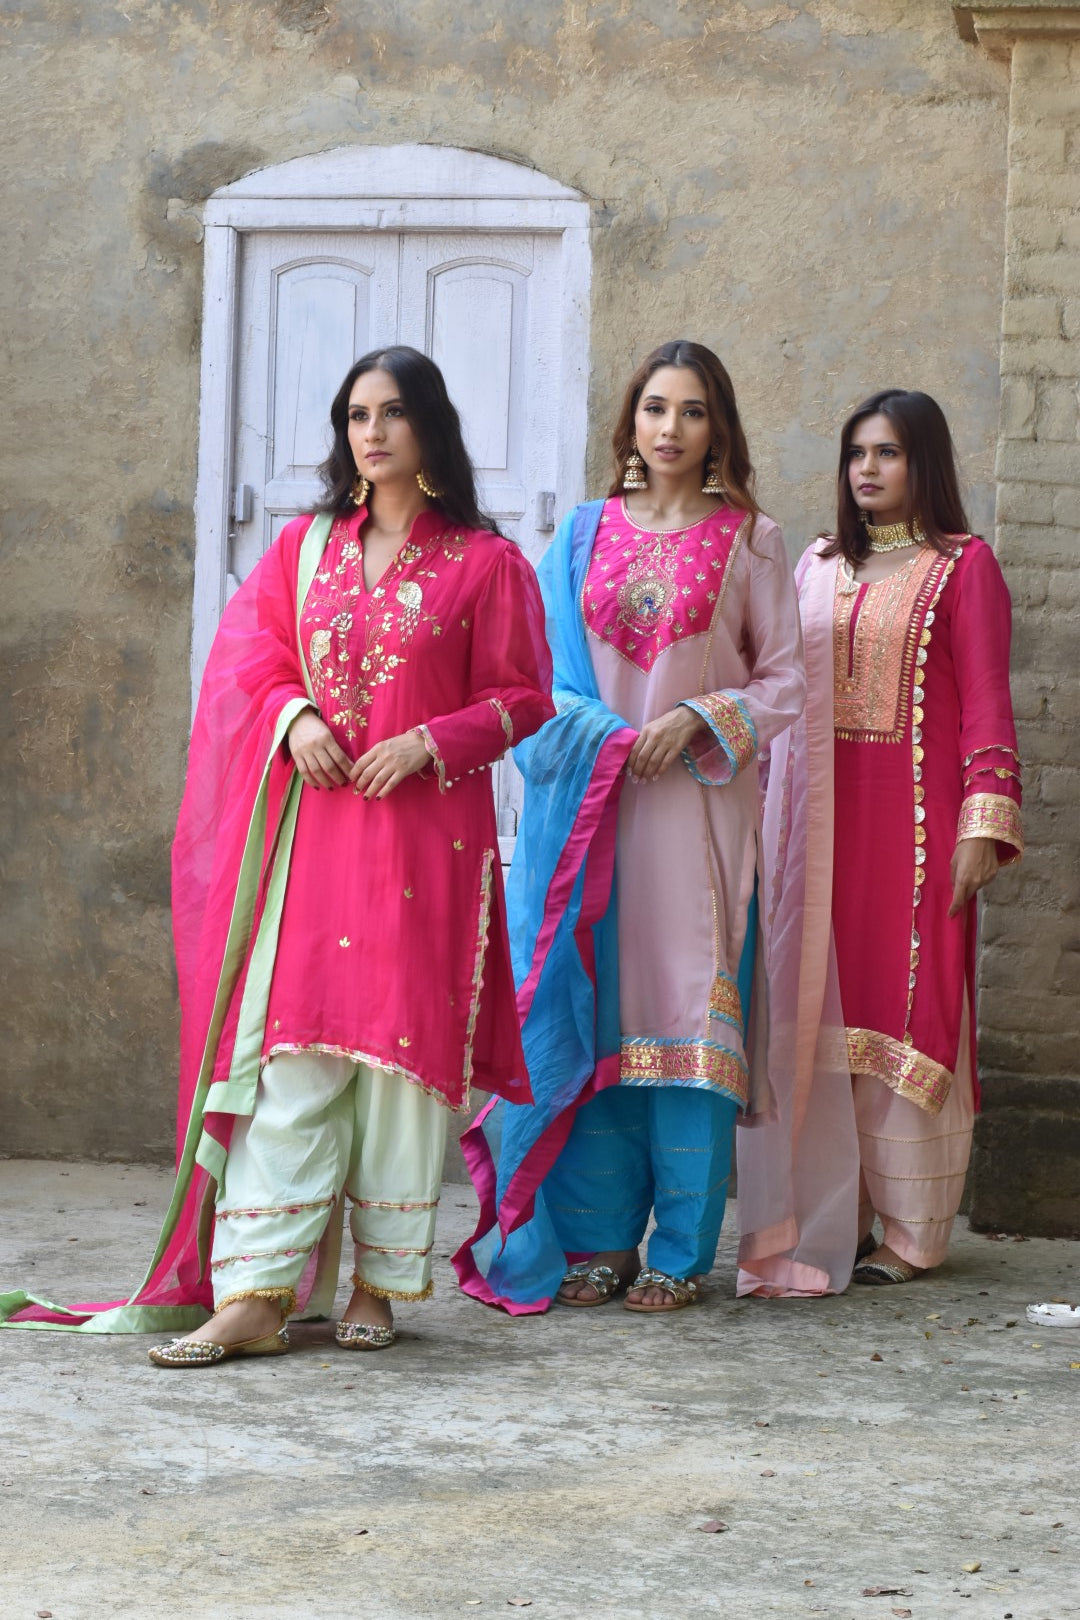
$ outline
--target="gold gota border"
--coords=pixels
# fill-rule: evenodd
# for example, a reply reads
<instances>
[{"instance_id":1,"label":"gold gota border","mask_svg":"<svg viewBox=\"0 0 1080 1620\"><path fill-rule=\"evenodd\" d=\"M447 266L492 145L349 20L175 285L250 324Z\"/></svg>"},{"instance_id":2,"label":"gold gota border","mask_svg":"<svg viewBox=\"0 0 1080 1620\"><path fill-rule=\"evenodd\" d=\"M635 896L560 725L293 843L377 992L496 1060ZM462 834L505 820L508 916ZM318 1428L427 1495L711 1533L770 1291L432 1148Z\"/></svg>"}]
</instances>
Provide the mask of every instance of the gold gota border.
<instances>
[{"instance_id":1,"label":"gold gota border","mask_svg":"<svg viewBox=\"0 0 1080 1620\"><path fill-rule=\"evenodd\" d=\"M1009 795L976 792L965 799L962 805L957 828L957 841L975 838L989 838L1012 845L1018 852L1016 859L1023 853L1024 847L1020 808Z\"/></svg>"},{"instance_id":2,"label":"gold gota border","mask_svg":"<svg viewBox=\"0 0 1080 1620\"><path fill-rule=\"evenodd\" d=\"M735 693L723 690L702 695L692 701L698 709L705 711L709 719L728 744L735 759L736 773L741 772L754 760L758 751L756 731L743 704Z\"/></svg>"},{"instance_id":3,"label":"gold gota border","mask_svg":"<svg viewBox=\"0 0 1080 1620\"><path fill-rule=\"evenodd\" d=\"M445 762L440 750L427 725L421 724L413 728L421 738L433 763L438 783L439 792L445 794L449 785L447 781Z\"/></svg>"},{"instance_id":4,"label":"gold gota border","mask_svg":"<svg viewBox=\"0 0 1080 1620\"><path fill-rule=\"evenodd\" d=\"M434 1291L434 1281L429 1281L425 1287L417 1291L386 1289L371 1284L354 1272L351 1279L353 1286L375 1298L391 1301L413 1302L426 1300L431 1297Z\"/></svg>"},{"instance_id":5,"label":"gold gota border","mask_svg":"<svg viewBox=\"0 0 1080 1620\"><path fill-rule=\"evenodd\" d=\"M217 1211L214 1218L217 1222L244 1217L253 1218L286 1214L298 1214L305 1210L335 1206L337 1199L335 1193L315 1200L278 1206L226 1208Z\"/></svg>"},{"instance_id":6,"label":"gold gota border","mask_svg":"<svg viewBox=\"0 0 1080 1620\"><path fill-rule=\"evenodd\" d=\"M468 1106L473 1067L473 1046L478 1019L490 923L494 850L488 849L483 852L479 905L470 1002L466 1028L463 1074L466 1095L464 1106Z\"/></svg>"},{"instance_id":7,"label":"gold gota border","mask_svg":"<svg viewBox=\"0 0 1080 1620\"><path fill-rule=\"evenodd\" d=\"M922 616L913 615L912 626L919 622L918 645L911 671L911 736L913 795L914 880L909 948L909 968L903 1046L914 1051L910 1030L921 950L921 937L918 927L918 911L926 875L927 844L922 763L925 757L922 726L925 716L926 668L937 604L963 552L959 546L947 559L940 557L927 573L924 590L935 587ZM938 563L944 565L936 572Z\"/></svg>"},{"instance_id":8,"label":"gold gota border","mask_svg":"<svg viewBox=\"0 0 1080 1620\"><path fill-rule=\"evenodd\" d=\"M948 1097L953 1077L947 1069L915 1048L878 1031L849 1027L846 1031L849 1067L852 1074L873 1074L880 1078L892 1089L932 1116L939 1114Z\"/></svg>"},{"instance_id":9,"label":"gold gota border","mask_svg":"<svg viewBox=\"0 0 1080 1620\"><path fill-rule=\"evenodd\" d=\"M239 1290L215 1302L215 1315L221 1312L226 1306L239 1301L256 1298L274 1300L280 1303L283 1320L293 1313L297 1306L297 1295L295 1289L289 1286Z\"/></svg>"},{"instance_id":10,"label":"gold gota border","mask_svg":"<svg viewBox=\"0 0 1080 1620\"><path fill-rule=\"evenodd\" d=\"M723 974L717 974L714 979L709 1002L709 1017L729 1022L741 1031L743 1024L743 1012L742 1001L735 981Z\"/></svg>"},{"instance_id":11,"label":"gold gota border","mask_svg":"<svg viewBox=\"0 0 1080 1620\"><path fill-rule=\"evenodd\" d=\"M493 697L486 700L499 716L502 727L506 750L513 746L514 738L513 722L509 713L501 701Z\"/></svg>"},{"instance_id":12,"label":"gold gota border","mask_svg":"<svg viewBox=\"0 0 1080 1620\"><path fill-rule=\"evenodd\" d=\"M654 1041L646 1039L624 1039L620 1054L620 1084L627 1085L678 1084L718 1090L730 1096L744 1109L749 1103L748 1075L745 1063L735 1052L708 1042L696 1041Z\"/></svg>"}]
</instances>

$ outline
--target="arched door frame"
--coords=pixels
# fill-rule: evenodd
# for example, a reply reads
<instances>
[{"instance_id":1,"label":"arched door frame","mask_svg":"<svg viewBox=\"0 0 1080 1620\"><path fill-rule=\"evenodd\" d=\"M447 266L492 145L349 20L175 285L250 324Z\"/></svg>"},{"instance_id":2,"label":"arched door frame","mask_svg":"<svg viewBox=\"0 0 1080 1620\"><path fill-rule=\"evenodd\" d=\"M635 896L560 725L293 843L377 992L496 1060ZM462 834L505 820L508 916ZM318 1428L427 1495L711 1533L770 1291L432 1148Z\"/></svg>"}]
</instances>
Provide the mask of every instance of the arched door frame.
<instances>
[{"instance_id":1,"label":"arched door frame","mask_svg":"<svg viewBox=\"0 0 1080 1620\"><path fill-rule=\"evenodd\" d=\"M262 231L547 232L561 237L561 370L558 477L559 515L584 496L587 411L590 277L589 204L575 191L526 166L463 149L416 144L388 147L344 146L256 171L214 193L204 206L204 300L191 675L194 699L226 596L226 567L234 495L233 419L237 366L238 267L241 235Z\"/></svg>"}]
</instances>

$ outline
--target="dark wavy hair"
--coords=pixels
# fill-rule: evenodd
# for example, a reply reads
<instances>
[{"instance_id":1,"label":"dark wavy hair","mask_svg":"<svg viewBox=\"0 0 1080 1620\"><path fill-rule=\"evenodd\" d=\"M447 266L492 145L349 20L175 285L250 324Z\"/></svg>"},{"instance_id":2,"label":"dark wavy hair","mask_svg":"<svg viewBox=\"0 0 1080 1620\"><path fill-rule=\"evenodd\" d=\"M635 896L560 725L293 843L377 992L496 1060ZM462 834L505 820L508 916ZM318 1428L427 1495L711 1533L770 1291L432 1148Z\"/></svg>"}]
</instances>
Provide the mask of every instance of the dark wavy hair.
<instances>
[{"instance_id":1,"label":"dark wavy hair","mask_svg":"<svg viewBox=\"0 0 1080 1620\"><path fill-rule=\"evenodd\" d=\"M705 346L686 340L670 341L653 350L639 365L628 384L612 438L616 472L608 494L611 498L622 493L626 467L633 448L635 412L647 382L658 369L668 366L691 368L699 377L703 386L720 479L731 505L755 517L761 513L754 494L755 478L730 376L718 357Z\"/></svg>"},{"instance_id":2,"label":"dark wavy hair","mask_svg":"<svg viewBox=\"0 0 1080 1620\"><path fill-rule=\"evenodd\" d=\"M943 553L953 550L953 537L970 532L960 492L953 442L944 413L932 397L922 392L892 388L879 391L860 403L842 427L837 488L838 506L836 535L821 536L830 542L821 553L826 556L843 555L854 566L869 554L869 539L847 477L851 443L857 425L878 413L887 417L907 458L907 483L904 519L913 535L917 525L933 550Z\"/></svg>"},{"instance_id":3,"label":"dark wavy hair","mask_svg":"<svg viewBox=\"0 0 1080 1620\"><path fill-rule=\"evenodd\" d=\"M357 470L348 440L348 405L356 378L375 369L388 371L395 379L407 419L421 449L423 472L429 484L439 491L438 506L455 525L498 532L496 524L478 506L473 466L464 445L459 414L450 399L439 367L427 356L412 347L397 345L371 351L356 361L348 371L332 403L330 413L334 447L318 470L324 486L324 497L317 510L337 515L350 509Z\"/></svg>"}]
</instances>

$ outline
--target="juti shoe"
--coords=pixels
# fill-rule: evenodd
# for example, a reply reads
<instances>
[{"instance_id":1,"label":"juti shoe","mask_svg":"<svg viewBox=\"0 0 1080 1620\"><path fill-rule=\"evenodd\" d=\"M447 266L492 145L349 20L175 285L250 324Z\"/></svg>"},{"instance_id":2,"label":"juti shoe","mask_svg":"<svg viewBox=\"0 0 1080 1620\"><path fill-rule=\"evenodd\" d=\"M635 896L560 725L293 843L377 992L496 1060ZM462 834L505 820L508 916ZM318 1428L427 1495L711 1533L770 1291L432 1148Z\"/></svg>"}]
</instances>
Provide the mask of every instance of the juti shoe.
<instances>
[{"instance_id":1,"label":"juti shoe","mask_svg":"<svg viewBox=\"0 0 1080 1620\"><path fill-rule=\"evenodd\" d=\"M228 1345L212 1341L179 1338L148 1350L149 1360L157 1366L167 1368L215 1366L231 1358L278 1355L286 1353L289 1346L287 1326L283 1326L267 1335Z\"/></svg>"},{"instance_id":2,"label":"juti shoe","mask_svg":"<svg viewBox=\"0 0 1080 1620\"><path fill-rule=\"evenodd\" d=\"M390 1347L396 1340L396 1329L392 1326L349 1322L343 1320L336 1323L334 1336L337 1346L347 1350L378 1350Z\"/></svg>"}]
</instances>

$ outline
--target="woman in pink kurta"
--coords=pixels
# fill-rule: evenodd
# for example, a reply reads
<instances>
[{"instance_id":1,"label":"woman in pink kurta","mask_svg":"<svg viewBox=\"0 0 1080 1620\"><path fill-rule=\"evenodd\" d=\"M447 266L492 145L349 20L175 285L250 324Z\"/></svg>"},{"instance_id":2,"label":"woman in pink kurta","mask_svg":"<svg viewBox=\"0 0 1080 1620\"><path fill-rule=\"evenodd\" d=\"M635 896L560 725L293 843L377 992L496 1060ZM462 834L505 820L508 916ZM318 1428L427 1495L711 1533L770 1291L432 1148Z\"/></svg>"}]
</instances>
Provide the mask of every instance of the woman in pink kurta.
<instances>
[{"instance_id":1,"label":"woman in pink kurta","mask_svg":"<svg viewBox=\"0 0 1080 1620\"><path fill-rule=\"evenodd\" d=\"M735 1117L765 1107L764 986L755 981L759 822L758 751L799 713L803 698L800 636L791 571L778 529L753 503L751 468L728 374L708 349L681 341L654 351L632 378L614 439L618 472L610 496L571 512L540 570L554 651L557 718L518 753L526 784L525 813L508 894L535 1107L499 1106L470 1132L466 1148L482 1197L481 1231L456 1259L466 1290L512 1311L544 1309L552 1297L573 1306L600 1305L628 1284L627 1309L666 1312L692 1303L714 1259L723 1214ZM637 1251L651 1213L656 1218L643 1271Z\"/></svg>"},{"instance_id":2,"label":"woman in pink kurta","mask_svg":"<svg viewBox=\"0 0 1080 1620\"><path fill-rule=\"evenodd\" d=\"M327 497L318 515L291 521L226 608L203 679L173 857L173 908L182 1014L178 1165L175 1193L146 1281L127 1302L64 1309L24 1295L5 1296L3 1319L91 1331L196 1330L149 1352L161 1368L211 1367L233 1356L279 1354L287 1348L287 1316L330 1314L346 1204L355 1254L352 1297L334 1333L344 1350L379 1350L395 1342L390 1301L426 1299L449 1113L469 1108L472 1085L523 1102L530 1094L514 997L489 766L553 714L542 602L534 573L514 544L492 532L479 511L459 421L436 365L403 346L367 355L351 367L330 409L335 444L322 470Z\"/></svg>"},{"instance_id":3,"label":"woman in pink kurta","mask_svg":"<svg viewBox=\"0 0 1080 1620\"><path fill-rule=\"evenodd\" d=\"M842 436L838 533L811 546L798 571L807 654L808 696L806 721L774 748L766 813L771 855L768 926L775 973L774 1015L791 1042L784 1124L742 1144L747 1189L742 1290L814 1293L842 1287L857 1251L856 1282L901 1283L944 1259L967 1168L975 1103L974 1046L975 893L1022 851L1019 766L1008 685L1009 595L991 548L967 532L946 421L929 396L890 390L866 400L846 423ZM884 1228L880 1244L872 1237L875 1214Z\"/></svg>"}]
</instances>

